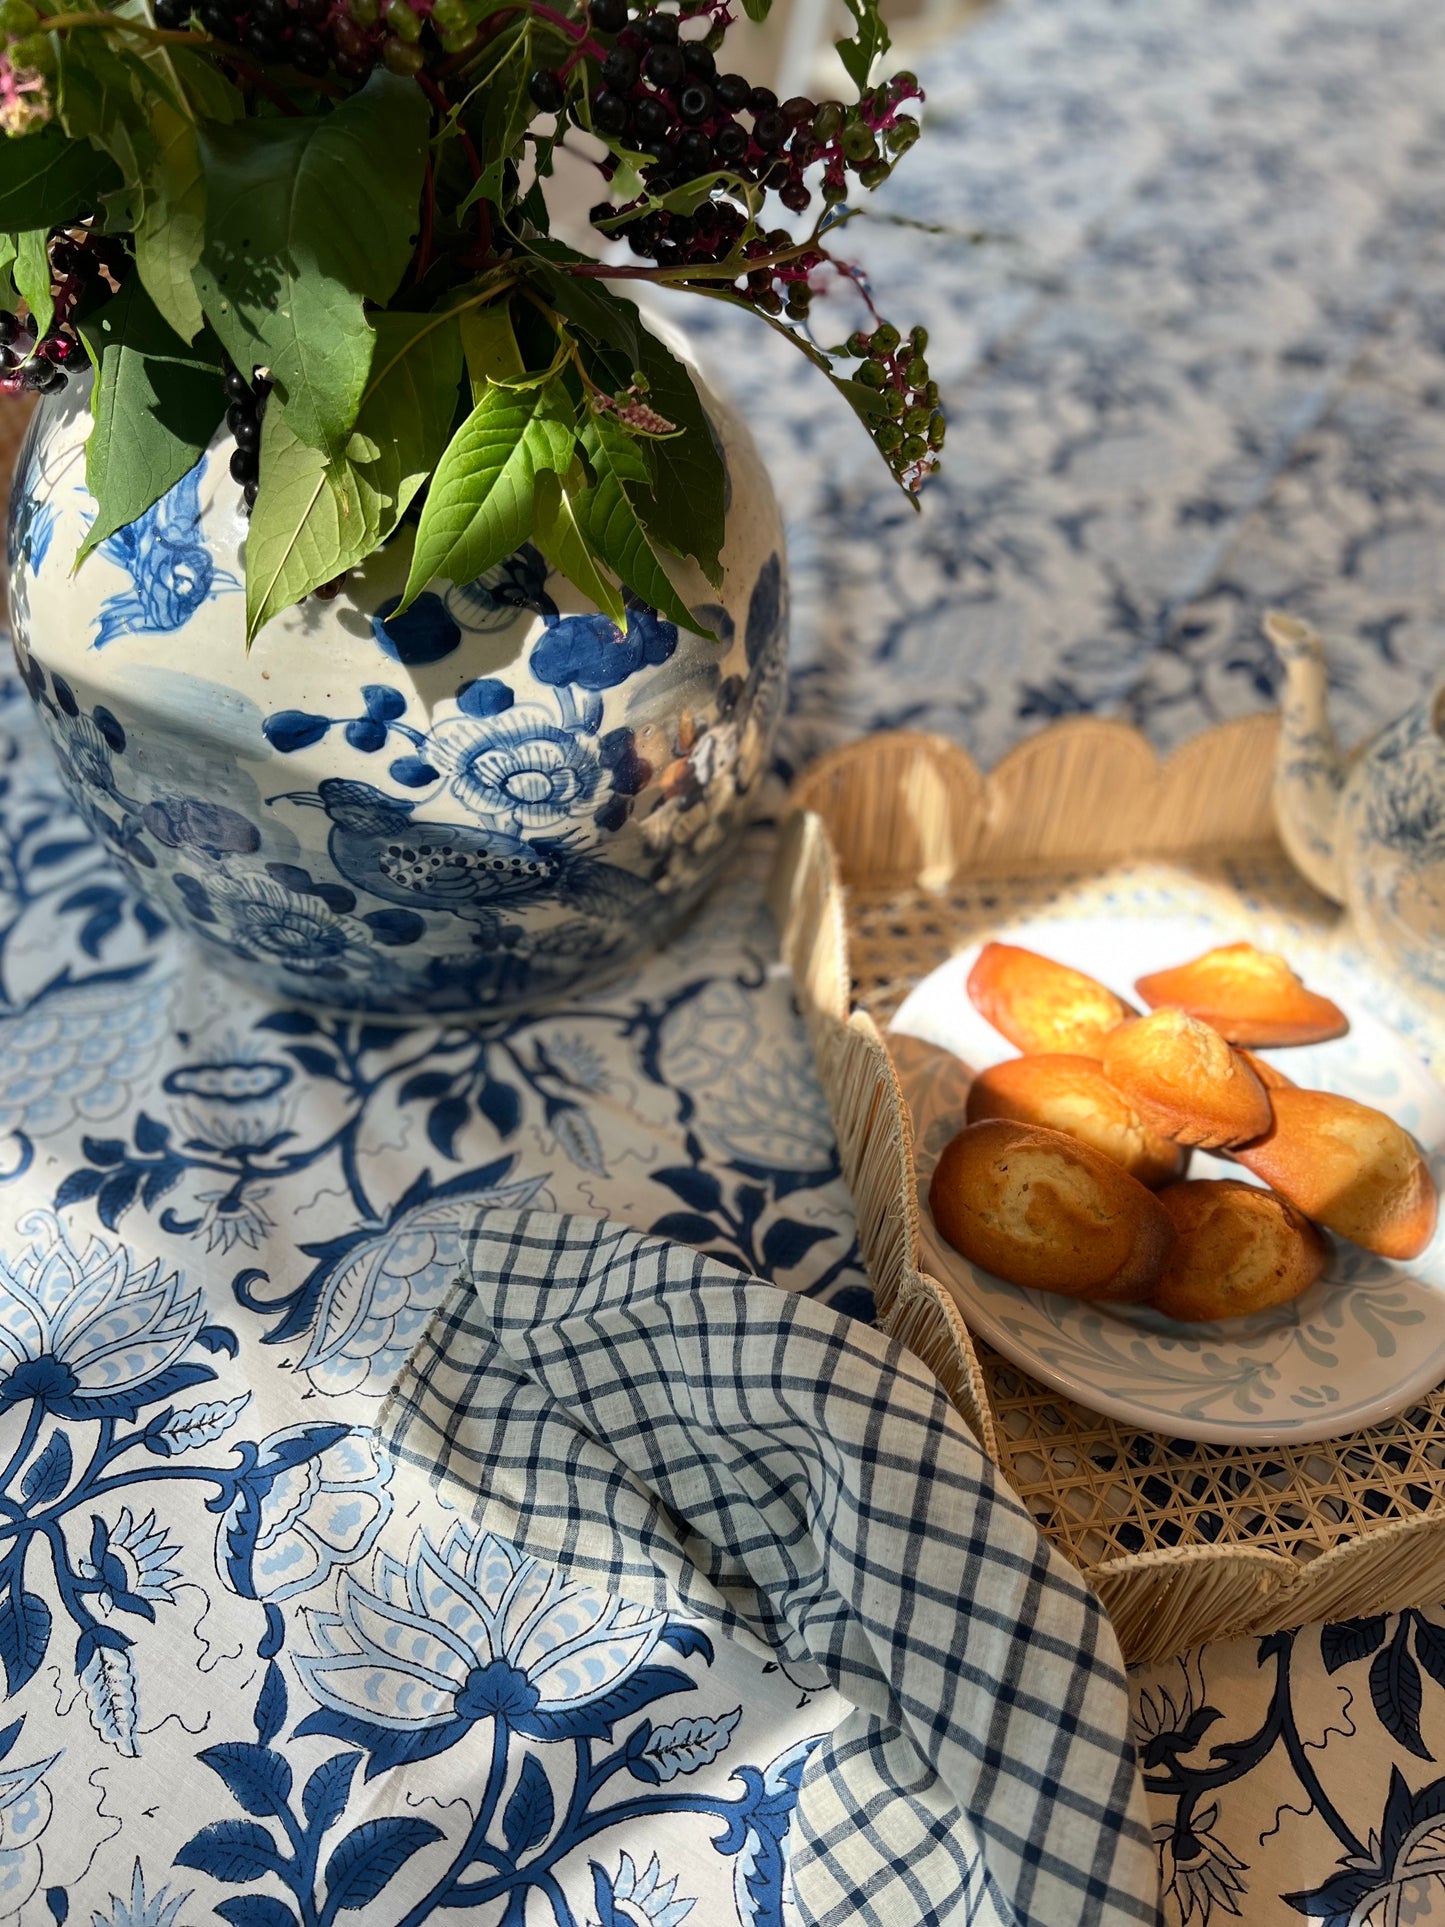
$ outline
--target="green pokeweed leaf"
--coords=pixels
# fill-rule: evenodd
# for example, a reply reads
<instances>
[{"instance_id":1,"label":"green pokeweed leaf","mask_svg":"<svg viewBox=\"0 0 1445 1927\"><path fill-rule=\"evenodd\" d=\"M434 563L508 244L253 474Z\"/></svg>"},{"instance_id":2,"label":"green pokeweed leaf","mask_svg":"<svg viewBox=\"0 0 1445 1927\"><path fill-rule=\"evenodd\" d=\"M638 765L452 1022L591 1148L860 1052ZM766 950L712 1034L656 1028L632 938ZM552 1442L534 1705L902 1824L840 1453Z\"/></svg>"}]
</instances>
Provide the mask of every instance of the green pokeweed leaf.
<instances>
[{"instance_id":1,"label":"green pokeweed leaf","mask_svg":"<svg viewBox=\"0 0 1445 1927\"><path fill-rule=\"evenodd\" d=\"M856 25L856 36L837 42L837 53L850 77L861 92L867 85L870 72L876 59L889 50L891 39L888 30L881 17L878 0L845 0Z\"/></svg>"},{"instance_id":2,"label":"green pokeweed leaf","mask_svg":"<svg viewBox=\"0 0 1445 1927\"><path fill-rule=\"evenodd\" d=\"M77 557L77 565L102 541L140 516L200 460L225 411L220 344L208 330L189 346L171 328L137 276L131 276L113 298L79 326L98 374L92 409L94 425L86 445L86 485L97 504L96 516Z\"/></svg>"},{"instance_id":3,"label":"green pokeweed leaf","mask_svg":"<svg viewBox=\"0 0 1445 1927\"><path fill-rule=\"evenodd\" d=\"M598 564L576 522L571 496L580 491L569 488L552 472L544 472L536 478L533 537L544 558L615 623L624 630L627 625L626 607L617 584Z\"/></svg>"},{"instance_id":4,"label":"green pokeweed leaf","mask_svg":"<svg viewBox=\"0 0 1445 1927\"><path fill-rule=\"evenodd\" d=\"M182 83L176 56L183 50L170 43L157 43L121 36L112 49L131 69L134 98L143 116L154 101L161 100L174 112L185 113L188 108L188 98ZM147 26L151 24L147 0L120 0L113 8L115 16ZM189 56L194 65L206 64L198 56ZM223 112L217 118L230 118Z\"/></svg>"},{"instance_id":5,"label":"green pokeweed leaf","mask_svg":"<svg viewBox=\"0 0 1445 1927\"><path fill-rule=\"evenodd\" d=\"M487 66L472 78L471 92L458 113L470 127L483 162L482 172L461 204L461 213L481 198L499 205L503 199L503 177L507 161L518 157L523 137L536 113L527 88L528 75L540 65L550 64L539 49L549 40L555 48L558 36L529 11L501 32L487 50ZM480 111L473 111L473 103L479 103Z\"/></svg>"},{"instance_id":6,"label":"green pokeweed leaf","mask_svg":"<svg viewBox=\"0 0 1445 1927\"><path fill-rule=\"evenodd\" d=\"M203 324L203 314L193 275L201 257L205 224L205 186L195 125L160 101L152 107L151 124L156 143L156 158L144 184L133 238L137 272L157 309L183 340L192 341Z\"/></svg>"},{"instance_id":7,"label":"green pokeweed leaf","mask_svg":"<svg viewBox=\"0 0 1445 1927\"><path fill-rule=\"evenodd\" d=\"M748 18L755 22L761 23L767 19L771 9L771 0L744 0L744 7Z\"/></svg>"},{"instance_id":8,"label":"green pokeweed leaf","mask_svg":"<svg viewBox=\"0 0 1445 1927\"><path fill-rule=\"evenodd\" d=\"M594 477L594 486L573 498L572 505L577 525L588 546L626 586L673 623L718 640L685 606L657 557L631 499L628 485L648 481L648 466L632 436L606 416L592 416L582 431L582 445Z\"/></svg>"},{"instance_id":9,"label":"green pokeweed leaf","mask_svg":"<svg viewBox=\"0 0 1445 1927\"><path fill-rule=\"evenodd\" d=\"M540 270L550 300L590 346L589 372L605 389L624 390L639 372L649 385L647 404L683 432L650 443L656 468L645 487L639 477L628 492L650 539L680 556L692 556L715 589L722 581L720 554L725 532L727 480L719 445L689 369L642 323L636 306L601 286L596 279L567 275L560 263L582 257L531 242L532 251L559 265Z\"/></svg>"},{"instance_id":10,"label":"green pokeweed leaf","mask_svg":"<svg viewBox=\"0 0 1445 1927\"><path fill-rule=\"evenodd\" d=\"M112 160L83 141L69 139L59 125L51 121L30 135L0 141L0 230L13 232L33 226L51 227L72 222L80 211L94 209L100 196L121 186L121 177Z\"/></svg>"},{"instance_id":11,"label":"green pokeweed leaf","mask_svg":"<svg viewBox=\"0 0 1445 1927\"><path fill-rule=\"evenodd\" d=\"M412 564L401 607L407 607L435 575L460 583L469 582L516 550L532 533L536 474L544 470L565 474L573 461L575 449L575 405L559 376L539 386L513 388L492 384L456 433L436 469L419 523Z\"/></svg>"},{"instance_id":12,"label":"green pokeweed leaf","mask_svg":"<svg viewBox=\"0 0 1445 1927\"><path fill-rule=\"evenodd\" d=\"M173 45L168 48L169 61L175 76L197 117L227 125L243 117L245 110L244 97L211 60L186 48Z\"/></svg>"},{"instance_id":13,"label":"green pokeweed leaf","mask_svg":"<svg viewBox=\"0 0 1445 1927\"><path fill-rule=\"evenodd\" d=\"M633 491L635 509L650 538L681 556L692 556L715 589L722 581L720 553L725 533L727 480L720 447L689 369L659 340L644 329L640 343L639 368L649 384L648 405L684 432L678 436L651 443L656 477L651 491Z\"/></svg>"},{"instance_id":14,"label":"green pokeweed leaf","mask_svg":"<svg viewBox=\"0 0 1445 1927\"><path fill-rule=\"evenodd\" d=\"M483 305L465 308L459 313L461 337L474 405L480 402L489 383L504 383L522 378L526 372L513 328L509 305L504 298Z\"/></svg>"},{"instance_id":15,"label":"green pokeweed leaf","mask_svg":"<svg viewBox=\"0 0 1445 1927\"><path fill-rule=\"evenodd\" d=\"M260 473L262 479L246 539L247 639L275 615L363 559L389 535L441 455L454 416L462 370L461 336L457 316L382 312L376 318L377 346L348 454L331 457L298 438L283 412L268 409L263 427Z\"/></svg>"},{"instance_id":16,"label":"green pokeweed leaf","mask_svg":"<svg viewBox=\"0 0 1445 1927\"><path fill-rule=\"evenodd\" d=\"M527 192L516 205L516 215L544 237L548 235L550 227L550 212L541 177L534 179Z\"/></svg>"},{"instance_id":17,"label":"green pokeweed leaf","mask_svg":"<svg viewBox=\"0 0 1445 1927\"><path fill-rule=\"evenodd\" d=\"M19 292L26 302L35 321L38 332L42 335L49 329L54 315L54 306L51 290L51 270L47 246L48 228L23 231L16 236L17 252L14 270L14 279Z\"/></svg>"},{"instance_id":18,"label":"green pokeweed leaf","mask_svg":"<svg viewBox=\"0 0 1445 1927\"><path fill-rule=\"evenodd\" d=\"M865 423L882 419L887 412L882 392L855 380L839 377L826 370L833 385L847 401L857 416Z\"/></svg>"},{"instance_id":19,"label":"green pokeweed leaf","mask_svg":"<svg viewBox=\"0 0 1445 1927\"><path fill-rule=\"evenodd\" d=\"M138 184L140 167L149 150L146 101L157 92L167 96L177 112L181 105L162 75L149 67L132 49L112 42L102 33L67 34L60 43L57 82L58 115L65 132L75 141L89 141L109 154L129 186Z\"/></svg>"},{"instance_id":20,"label":"green pokeweed leaf","mask_svg":"<svg viewBox=\"0 0 1445 1927\"><path fill-rule=\"evenodd\" d=\"M269 366L294 433L323 451L342 446L356 419L375 343L362 303L389 301L406 270L417 226L429 118L424 95L411 83L379 70L361 91L324 116L247 120L230 127L204 127L198 135L206 192L205 240L196 282L203 310L239 367Z\"/></svg>"},{"instance_id":21,"label":"green pokeweed leaf","mask_svg":"<svg viewBox=\"0 0 1445 1927\"><path fill-rule=\"evenodd\" d=\"M639 363L642 328L637 306L612 292L600 279L571 275L562 270L561 263L582 261L584 257L558 243L533 239L528 243L530 251L558 267L543 267L538 274L550 302L597 351L609 351L614 384L626 387Z\"/></svg>"},{"instance_id":22,"label":"green pokeweed leaf","mask_svg":"<svg viewBox=\"0 0 1445 1927\"><path fill-rule=\"evenodd\" d=\"M14 285L13 273L18 251L18 236L11 234L0 235L0 300L12 310L19 294Z\"/></svg>"}]
</instances>

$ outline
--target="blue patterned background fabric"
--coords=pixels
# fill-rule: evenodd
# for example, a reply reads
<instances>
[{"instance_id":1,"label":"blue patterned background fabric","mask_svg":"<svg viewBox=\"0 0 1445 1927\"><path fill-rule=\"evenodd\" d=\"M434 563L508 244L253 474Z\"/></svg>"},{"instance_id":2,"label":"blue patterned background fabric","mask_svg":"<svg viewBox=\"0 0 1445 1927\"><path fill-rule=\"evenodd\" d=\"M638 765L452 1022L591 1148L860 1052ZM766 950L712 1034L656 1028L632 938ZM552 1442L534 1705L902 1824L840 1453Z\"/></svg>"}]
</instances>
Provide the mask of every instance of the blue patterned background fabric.
<instances>
[{"instance_id":1,"label":"blue patterned background fabric","mask_svg":"<svg viewBox=\"0 0 1445 1927\"><path fill-rule=\"evenodd\" d=\"M760 899L771 839L765 824L682 940L627 980L533 1019L401 1028L280 1008L214 978L131 898L65 802L17 685L0 706L0 1586L0 1918L185 1927L216 1912L243 1927L446 1918L658 1927L787 1919L778 1848L810 1751L847 1709L754 1644L706 1641L688 1621L641 1629L617 1603L484 1536L374 1442L375 1415L459 1267L464 1233L484 1204L613 1218L860 1316L870 1305L829 1123ZM926 321L952 419L946 474L915 518L813 374L745 318L687 311L704 350L751 411L789 517L796 650L781 770L866 727L903 723L943 729L986 761L1052 718L1092 709L1137 719L1162 746L1274 698L1259 612L1287 602L1332 638L1338 717L1349 738L1389 719L1434 678L1445 628L1444 14L1406 0L1011 0L930 63L930 132L857 230L885 311ZM1445 1612L1429 1610L1215 1648L1137 1677L1133 1709L1170 1923L1421 1920L1445 1902ZM550 1706L612 1732L506 1749L469 1682L501 1658ZM357 1668L346 1628L362 1624L398 1656L393 1668ZM564 1838L586 1873L568 1897L548 1856Z\"/></svg>"}]
</instances>

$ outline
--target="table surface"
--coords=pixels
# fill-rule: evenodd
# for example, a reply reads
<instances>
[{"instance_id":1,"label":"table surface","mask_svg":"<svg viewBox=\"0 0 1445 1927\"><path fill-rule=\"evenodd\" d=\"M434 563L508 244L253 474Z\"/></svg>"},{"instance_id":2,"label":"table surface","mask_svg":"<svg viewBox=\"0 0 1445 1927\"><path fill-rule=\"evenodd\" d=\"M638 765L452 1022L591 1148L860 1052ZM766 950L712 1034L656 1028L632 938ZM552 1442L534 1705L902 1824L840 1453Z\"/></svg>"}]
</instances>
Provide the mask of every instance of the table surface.
<instances>
[{"instance_id":1,"label":"table surface","mask_svg":"<svg viewBox=\"0 0 1445 1927\"><path fill-rule=\"evenodd\" d=\"M0 1915L182 1925L218 1904L246 1927L329 1926L344 1902L379 1923L453 1912L489 1922L594 1918L602 1889L637 1927L782 1918L779 1844L801 1757L839 1708L792 1686L761 1649L625 1637L604 1604L477 1540L419 1478L379 1460L365 1430L454 1270L464 1223L488 1199L609 1216L726 1254L759 1275L865 1315L870 1303L827 1116L761 901L766 825L683 939L629 980L535 1020L397 1029L282 1010L212 978L130 898L71 815L13 684L0 708L0 1648L15 1727L0 1736ZM1015 0L934 60L926 140L855 231L882 310L928 323L951 418L948 468L916 519L812 372L742 318L706 310L701 347L750 406L790 521L796 658L783 771L867 726L939 728L987 760L1052 718L1090 709L1130 717L1164 745L1273 697L1260 611L1285 602L1332 637L1339 720L1351 736L1392 716L1429 681L1445 625L1445 273L1438 230L1445 199L1445 14L1400 0ZM1445 1901L1445 1613L1415 1613L1214 1648L1136 1679L1136 1706L1171 1922L1346 1920L1421 1918ZM644 1773L602 1741L493 1748L466 1684L494 1656L523 1668L554 1705L646 1709L653 1739ZM473 1850L487 1831L528 1874L487 1887Z\"/></svg>"}]
</instances>

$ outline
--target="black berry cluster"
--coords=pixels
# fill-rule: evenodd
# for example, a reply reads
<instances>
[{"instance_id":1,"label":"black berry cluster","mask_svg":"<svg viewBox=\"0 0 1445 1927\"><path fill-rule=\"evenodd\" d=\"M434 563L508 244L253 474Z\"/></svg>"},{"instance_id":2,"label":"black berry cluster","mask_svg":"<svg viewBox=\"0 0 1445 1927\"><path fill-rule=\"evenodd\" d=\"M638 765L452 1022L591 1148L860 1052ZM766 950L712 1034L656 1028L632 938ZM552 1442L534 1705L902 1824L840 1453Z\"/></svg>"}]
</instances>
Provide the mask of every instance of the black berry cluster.
<instances>
[{"instance_id":1,"label":"black berry cluster","mask_svg":"<svg viewBox=\"0 0 1445 1927\"><path fill-rule=\"evenodd\" d=\"M47 332L38 338L34 317L0 310L0 393L52 393L65 385L67 367L83 358L83 348L74 329L77 318L118 286L130 260L121 241L83 228L53 232L47 243L54 315Z\"/></svg>"},{"instance_id":2,"label":"black berry cluster","mask_svg":"<svg viewBox=\"0 0 1445 1927\"><path fill-rule=\"evenodd\" d=\"M248 514L254 504L258 490L261 423L272 384L267 376L258 372L249 379L232 365L228 364L224 385L228 404L226 423L236 443L229 464L231 477L242 486L244 507Z\"/></svg>"},{"instance_id":3,"label":"black berry cluster","mask_svg":"<svg viewBox=\"0 0 1445 1927\"><path fill-rule=\"evenodd\" d=\"M849 172L866 188L878 186L919 133L918 119L903 109L922 94L913 74L900 74L851 105L796 96L784 101L735 72L720 72L712 46L726 25L726 10L704 37L684 36L679 15L656 11L629 18L624 0L604 0L589 11L592 32L613 36L610 47L589 39L584 50L597 59L596 84L590 99L590 125L625 148L652 157L642 176L647 193L623 204L599 203L592 211L593 224L610 233L622 232L635 252L668 269L723 263L733 255L751 224L745 195L755 185L775 193L786 210L802 215L819 199L826 208L847 199ZM811 300L809 279L824 257L798 247L789 233L781 230L751 237L741 253L755 265L741 269L733 292L770 314L805 320ZM712 196L691 214L658 209L657 202L682 185L704 179L712 172L719 176ZM568 90L562 73L539 69L530 79L533 103L542 111L561 112ZM570 112L579 120L583 111L574 99ZM616 164L608 161L602 171L611 178Z\"/></svg>"},{"instance_id":4,"label":"black berry cluster","mask_svg":"<svg viewBox=\"0 0 1445 1927\"><path fill-rule=\"evenodd\" d=\"M741 182L761 181L782 191L792 180L788 156L800 128L810 124L818 108L800 95L780 105L776 94L734 72L721 72L706 38L683 38L678 15L654 11L621 27L609 49L590 43L588 51L601 56L589 109L592 128L634 151L654 157L644 177L655 194L719 169ZM560 77L541 72L532 77L534 102L540 93L555 93Z\"/></svg>"},{"instance_id":5,"label":"black berry cluster","mask_svg":"<svg viewBox=\"0 0 1445 1927\"><path fill-rule=\"evenodd\" d=\"M871 435L899 482L914 493L936 468L945 437L945 419L939 405L939 388L931 377L926 358L927 330L915 326L905 339L893 325L883 321L871 333L857 332L849 337L845 351L861 363L851 378L880 393L882 416L870 422Z\"/></svg>"},{"instance_id":6,"label":"black berry cluster","mask_svg":"<svg viewBox=\"0 0 1445 1927\"><path fill-rule=\"evenodd\" d=\"M844 200L850 170L870 189L889 176L893 159L916 140L919 123L900 109L922 95L914 75L902 74L851 105L796 96L781 102L769 88L752 86L742 74L717 71L716 57L703 40L681 38L677 15L656 12L625 28L600 63L600 88L591 99L593 128L655 159L643 178L654 196L714 171L773 190L790 211L803 213L814 199L806 178L809 169L818 168L818 190L826 204ZM559 76L540 72L532 77L533 95L557 93Z\"/></svg>"},{"instance_id":7,"label":"black berry cluster","mask_svg":"<svg viewBox=\"0 0 1445 1927\"><path fill-rule=\"evenodd\" d=\"M235 47L259 64L286 64L304 76L321 78L333 70L342 80L362 80L380 63L401 76L417 75L429 62L470 43L474 33L464 0L435 0L435 5L412 5L409 0L154 0L158 26L181 30L195 23L212 38Z\"/></svg>"},{"instance_id":8,"label":"black berry cluster","mask_svg":"<svg viewBox=\"0 0 1445 1927\"><path fill-rule=\"evenodd\" d=\"M155 0L156 25L168 29L186 29L194 23L214 39L239 47L258 63L285 63L304 75L320 77L330 68L334 55L326 30L333 0L198 0Z\"/></svg>"}]
</instances>

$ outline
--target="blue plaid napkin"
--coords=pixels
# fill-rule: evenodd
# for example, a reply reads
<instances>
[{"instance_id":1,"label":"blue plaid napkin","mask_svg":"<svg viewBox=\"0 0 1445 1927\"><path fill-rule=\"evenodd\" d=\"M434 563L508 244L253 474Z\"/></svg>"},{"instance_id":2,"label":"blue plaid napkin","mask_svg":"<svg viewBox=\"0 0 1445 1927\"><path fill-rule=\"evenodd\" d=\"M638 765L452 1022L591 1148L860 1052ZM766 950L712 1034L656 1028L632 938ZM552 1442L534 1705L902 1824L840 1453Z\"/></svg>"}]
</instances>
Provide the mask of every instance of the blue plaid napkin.
<instances>
[{"instance_id":1,"label":"blue plaid napkin","mask_svg":"<svg viewBox=\"0 0 1445 1927\"><path fill-rule=\"evenodd\" d=\"M812 1924L993 1923L1037 1927L1157 1921L1157 1877L1132 1746L1123 1665L1108 1622L1076 1574L1046 1546L922 1365L873 1330L685 1248L607 1222L532 1212L488 1211L471 1234L468 1270L435 1315L386 1406L379 1427L388 1450L427 1469L447 1499L489 1529L623 1597L658 1606L676 1602L721 1628L744 1627L777 1649L797 1678L835 1685L856 1708L813 1753L798 1800L791 1871L800 1916Z\"/></svg>"}]
</instances>

